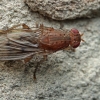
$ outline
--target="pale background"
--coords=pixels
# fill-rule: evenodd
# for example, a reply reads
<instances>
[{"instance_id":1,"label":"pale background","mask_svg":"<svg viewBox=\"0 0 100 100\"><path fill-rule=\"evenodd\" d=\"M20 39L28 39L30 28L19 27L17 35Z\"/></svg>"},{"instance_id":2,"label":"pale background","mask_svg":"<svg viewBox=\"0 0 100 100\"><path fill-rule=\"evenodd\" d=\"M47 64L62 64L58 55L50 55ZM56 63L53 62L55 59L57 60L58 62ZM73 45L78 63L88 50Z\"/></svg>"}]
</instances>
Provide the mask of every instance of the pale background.
<instances>
[{"instance_id":1,"label":"pale background","mask_svg":"<svg viewBox=\"0 0 100 100\"><path fill-rule=\"evenodd\" d=\"M31 11L29 7L22 1L24 0L0 0L0 29L5 29L14 25L21 23L25 23L31 27L35 25L35 23L42 23L46 26L50 26L50 27L67 29L76 28L81 32L84 33L83 39L87 42L87 44L82 42L80 46L76 49L76 52L59 51L53 54L48 56L48 61L45 61L41 66L37 73L37 83L35 83L32 77L32 71L34 67L30 68L26 75L24 72L24 67L21 61L11 62L12 66L10 67L8 62L1 61L0 64L0 100L100 100L100 18L98 17L89 19L83 18L71 20L57 21L55 21L51 19L38 14ZM31 62L31 65L34 66L36 62L34 61L35 62Z\"/></svg>"}]
</instances>

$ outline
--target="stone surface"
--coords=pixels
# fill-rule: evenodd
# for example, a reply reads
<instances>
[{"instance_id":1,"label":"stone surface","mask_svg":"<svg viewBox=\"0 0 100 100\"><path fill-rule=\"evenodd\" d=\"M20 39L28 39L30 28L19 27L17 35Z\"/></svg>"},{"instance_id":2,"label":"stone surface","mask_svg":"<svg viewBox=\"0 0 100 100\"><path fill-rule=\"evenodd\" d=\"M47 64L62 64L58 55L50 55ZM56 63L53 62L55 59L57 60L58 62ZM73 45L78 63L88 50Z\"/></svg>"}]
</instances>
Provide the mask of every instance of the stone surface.
<instances>
[{"instance_id":1,"label":"stone surface","mask_svg":"<svg viewBox=\"0 0 100 100\"><path fill-rule=\"evenodd\" d=\"M33 11L37 11L41 14L45 16L47 16L53 19L58 20L72 19L79 18L83 17L88 18L99 16L100 16L100 0L25 0L26 4L28 4L28 5L32 10Z\"/></svg>"},{"instance_id":2,"label":"stone surface","mask_svg":"<svg viewBox=\"0 0 100 100\"><path fill-rule=\"evenodd\" d=\"M100 100L100 18L84 19L80 19L67 21L54 21L50 19L46 19L38 14L36 13L32 13L24 3L22 0L1 0L0 3L0 28L3 29L7 28L20 23L25 23L31 27L35 25L35 22L39 23L43 23L46 26L50 26L50 27L66 29L77 28L80 32L84 33L83 37L82 38L87 42L82 42L80 46L76 50L76 52L72 52L62 51L62 50L48 56L48 60L41 64L41 66L38 71L37 74L37 83L33 81L32 70L33 70L36 63L33 56L33 60L30 63L30 67L27 73L24 73L24 66L22 62L20 61L7 62L1 61L0 64L0 100Z\"/></svg>"}]
</instances>

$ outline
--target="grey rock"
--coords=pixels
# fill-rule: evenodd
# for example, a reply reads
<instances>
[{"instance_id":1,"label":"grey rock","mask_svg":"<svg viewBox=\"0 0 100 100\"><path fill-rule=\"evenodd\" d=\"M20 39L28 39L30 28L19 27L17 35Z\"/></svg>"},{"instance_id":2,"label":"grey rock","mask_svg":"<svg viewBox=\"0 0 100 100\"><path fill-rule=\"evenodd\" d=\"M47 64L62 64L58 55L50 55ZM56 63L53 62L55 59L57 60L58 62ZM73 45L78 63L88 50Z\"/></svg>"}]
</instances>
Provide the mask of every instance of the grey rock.
<instances>
[{"instance_id":1,"label":"grey rock","mask_svg":"<svg viewBox=\"0 0 100 100\"><path fill-rule=\"evenodd\" d=\"M36 11L43 15L51 18L56 20L60 20L71 19L79 18L83 17L88 18L99 16L100 16L100 0L25 0L26 4L28 4L28 6L33 10L31 11Z\"/></svg>"},{"instance_id":2,"label":"grey rock","mask_svg":"<svg viewBox=\"0 0 100 100\"><path fill-rule=\"evenodd\" d=\"M20 61L16 61L10 62L0 61L0 100L100 100L100 18L82 19L73 20L65 21L55 21L48 19L46 19L42 16L36 13L31 13L28 8L22 0L1 0L0 3L0 29L4 29L20 23L25 23L31 27L35 26L35 23L43 23L45 26L52 27L59 29L59 28L66 29L77 28L80 32L85 34L81 37L87 42L81 42L81 45L77 48L75 52L62 51L62 50L52 54L48 56L48 60L43 63L42 62L39 69L37 72L37 84L33 79L33 75L32 70L33 70L36 63L36 61L34 61L34 56L30 64L33 67L29 68L28 72L24 74L24 68L25 68L24 64Z\"/></svg>"}]
</instances>

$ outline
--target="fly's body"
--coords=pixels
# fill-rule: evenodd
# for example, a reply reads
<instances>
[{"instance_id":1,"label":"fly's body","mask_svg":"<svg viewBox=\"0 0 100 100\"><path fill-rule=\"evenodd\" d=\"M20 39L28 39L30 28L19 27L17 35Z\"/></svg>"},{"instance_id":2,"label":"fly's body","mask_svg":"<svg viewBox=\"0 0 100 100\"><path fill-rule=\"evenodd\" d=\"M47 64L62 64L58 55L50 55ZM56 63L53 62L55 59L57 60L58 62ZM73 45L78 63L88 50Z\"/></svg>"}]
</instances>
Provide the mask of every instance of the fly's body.
<instances>
[{"instance_id":1,"label":"fly's body","mask_svg":"<svg viewBox=\"0 0 100 100\"><path fill-rule=\"evenodd\" d=\"M82 39L81 40L81 36L78 30L76 29L72 29L67 31L51 28L53 27L46 27L42 25L34 29L29 28L27 25L23 24L21 24L21 26L24 28L18 28L20 25L16 25L11 28L10 28L7 30L0 30L0 60L17 60L22 59L26 62L28 62L31 58L37 54L41 54L41 55L45 56L51 53L55 52L59 50L62 50L69 47L70 45L73 48L77 48L79 46ZM35 78L35 73L34 76ZM35 71L36 73L36 70Z\"/></svg>"}]
</instances>

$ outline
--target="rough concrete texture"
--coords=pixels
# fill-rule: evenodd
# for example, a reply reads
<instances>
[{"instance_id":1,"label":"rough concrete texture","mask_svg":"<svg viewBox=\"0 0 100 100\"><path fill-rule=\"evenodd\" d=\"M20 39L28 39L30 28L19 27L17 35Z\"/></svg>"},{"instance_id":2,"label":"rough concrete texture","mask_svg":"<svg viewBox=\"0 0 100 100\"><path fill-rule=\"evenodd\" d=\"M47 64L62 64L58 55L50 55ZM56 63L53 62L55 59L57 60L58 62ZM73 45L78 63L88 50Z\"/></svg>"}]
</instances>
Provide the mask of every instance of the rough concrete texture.
<instances>
[{"instance_id":1,"label":"rough concrete texture","mask_svg":"<svg viewBox=\"0 0 100 100\"><path fill-rule=\"evenodd\" d=\"M34 70L34 67L36 63L35 61L30 63L30 67L27 73L24 73L24 64L20 61L7 62L1 61L0 64L0 100L100 100L100 18L84 19L80 19L67 21L54 21L43 17L36 13L32 13L24 3L22 0L1 0L0 3L0 28L3 29L10 27L16 24L23 23L25 23L31 27L34 26L35 22L42 23L47 26L51 26L55 28L60 28L67 29L76 28L85 35L82 38L87 42L82 42L80 46L76 49L76 52L59 51L53 54L48 56L48 60L43 63L39 69L37 73L37 84L32 78L32 70Z\"/></svg>"},{"instance_id":2,"label":"rough concrete texture","mask_svg":"<svg viewBox=\"0 0 100 100\"><path fill-rule=\"evenodd\" d=\"M83 17L88 18L94 17L98 15L100 16L100 0L25 0L25 1L28 5L33 11L37 11L41 14L45 16L47 16L53 19L58 20L72 19L79 18Z\"/></svg>"}]
</instances>

